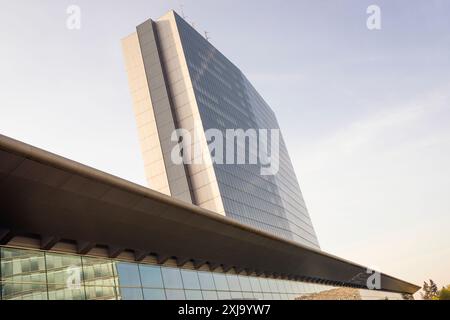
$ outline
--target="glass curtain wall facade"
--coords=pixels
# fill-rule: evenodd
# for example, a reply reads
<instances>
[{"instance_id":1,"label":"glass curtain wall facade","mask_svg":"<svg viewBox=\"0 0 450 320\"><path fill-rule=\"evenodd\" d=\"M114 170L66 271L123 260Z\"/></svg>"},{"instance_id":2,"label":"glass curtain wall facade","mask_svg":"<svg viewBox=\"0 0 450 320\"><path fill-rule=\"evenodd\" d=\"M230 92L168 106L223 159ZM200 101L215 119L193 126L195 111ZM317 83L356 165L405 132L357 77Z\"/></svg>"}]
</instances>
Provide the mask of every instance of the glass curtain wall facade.
<instances>
[{"instance_id":1,"label":"glass curtain wall facade","mask_svg":"<svg viewBox=\"0 0 450 320\"><path fill-rule=\"evenodd\" d=\"M316 249L320 247L283 138L275 114L240 70L175 12L171 11L156 21L150 19L136 27L136 32L123 39L124 55L147 177L150 186L156 190L184 201L232 218L240 222L281 237ZM175 129L181 129L199 137L198 141L189 140L184 147L196 147L208 153L209 138L207 133L209 129L219 130L225 139L228 130L245 132L253 136L251 145L248 136L243 144L234 137L228 137L223 143L223 160L210 165L208 161L198 164L194 162L200 158L194 155L193 163L174 164L171 158L172 152L177 143L171 136ZM259 129L268 133L268 156L279 158L279 165L272 175L261 175L261 169L268 166L261 162L258 148L248 148L256 142L261 149ZM275 129L279 135L279 148L271 149L270 132ZM237 150L246 152L244 164L237 164ZM234 145L234 153L226 147L231 141Z\"/></svg>"},{"instance_id":2,"label":"glass curtain wall facade","mask_svg":"<svg viewBox=\"0 0 450 320\"><path fill-rule=\"evenodd\" d=\"M353 299L359 300L368 299L383 299L398 300L403 298L401 294L377 291L331 286L320 284L218 272L202 271L166 266L138 263L123 262L116 260L7 247L0 247L1 299L6 300L227 300L234 299L267 300Z\"/></svg>"},{"instance_id":3,"label":"glass curtain wall facade","mask_svg":"<svg viewBox=\"0 0 450 320\"><path fill-rule=\"evenodd\" d=\"M319 244L300 189L284 140L281 135L279 155L280 160L279 171L276 175L264 176L260 174L261 164L213 164L226 215L244 223L287 239L296 241L318 249ZM174 14L179 34L204 130L220 129L226 137L225 129L280 129L274 113L239 69L180 17ZM269 156L271 151L269 142Z\"/></svg>"}]
</instances>

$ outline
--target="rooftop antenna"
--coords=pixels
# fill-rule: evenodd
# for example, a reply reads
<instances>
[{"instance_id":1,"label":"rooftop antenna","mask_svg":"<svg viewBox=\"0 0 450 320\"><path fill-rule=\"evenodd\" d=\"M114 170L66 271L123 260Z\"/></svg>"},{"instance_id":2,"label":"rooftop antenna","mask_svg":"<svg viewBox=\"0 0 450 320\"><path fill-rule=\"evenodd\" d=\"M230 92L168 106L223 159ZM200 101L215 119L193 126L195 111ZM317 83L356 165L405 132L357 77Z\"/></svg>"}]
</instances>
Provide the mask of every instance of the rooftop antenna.
<instances>
[{"instance_id":1,"label":"rooftop antenna","mask_svg":"<svg viewBox=\"0 0 450 320\"><path fill-rule=\"evenodd\" d=\"M208 41L212 39L209 37L209 35L210 33L208 31L204 31L205 39Z\"/></svg>"}]
</instances>

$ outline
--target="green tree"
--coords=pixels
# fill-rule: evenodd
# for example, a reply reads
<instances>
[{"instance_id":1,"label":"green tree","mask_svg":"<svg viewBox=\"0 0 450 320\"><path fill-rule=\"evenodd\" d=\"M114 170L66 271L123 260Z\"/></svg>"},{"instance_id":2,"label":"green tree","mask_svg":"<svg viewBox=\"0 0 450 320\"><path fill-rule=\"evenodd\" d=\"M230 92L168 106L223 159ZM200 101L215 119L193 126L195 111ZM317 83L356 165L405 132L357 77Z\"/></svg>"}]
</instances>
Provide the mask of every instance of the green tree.
<instances>
[{"instance_id":1,"label":"green tree","mask_svg":"<svg viewBox=\"0 0 450 320\"><path fill-rule=\"evenodd\" d=\"M450 285L447 285L447 287L443 287L439 292L438 299L441 300L450 300Z\"/></svg>"},{"instance_id":2,"label":"green tree","mask_svg":"<svg viewBox=\"0 0 450 320\"><path fill-rule=\"evenodd\" d=\"M423 290L422 297L425 300L434 300L439 297L438 296L439 294L436 283L432 280L430 278L429 283L429 285L425 280L422 290Z\"/></svg>"}]
</instances>

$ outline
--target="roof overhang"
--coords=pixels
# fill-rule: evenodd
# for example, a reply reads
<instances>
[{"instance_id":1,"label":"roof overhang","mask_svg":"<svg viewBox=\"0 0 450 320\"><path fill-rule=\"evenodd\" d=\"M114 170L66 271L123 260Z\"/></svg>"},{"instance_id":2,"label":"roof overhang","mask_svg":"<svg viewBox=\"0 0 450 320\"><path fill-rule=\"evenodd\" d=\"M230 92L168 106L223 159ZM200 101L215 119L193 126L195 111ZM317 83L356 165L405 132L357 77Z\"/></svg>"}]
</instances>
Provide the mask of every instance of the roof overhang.
<instances>
[{"instance_id":1,"label":"roof overhang","mask_svg":"<svg viewBox=\"0 0 450 320\"><path fill-rule=\"evenodd\" d=\"M314 279L328 283L364 286L369 275L365 267L246 226L223 216L177 200L146 188L4 136L0 135L0 241L7 242L12 235L34 235L42 238L44 249L51 248L52 244L61 239L135 251L137 257L150 253L162 257L173 257L179 260L192 261L256 272L276 275L299 279ZM381 290L414 294L420 287L387 275L381 274Z\"/></svg>"}]
</instances>

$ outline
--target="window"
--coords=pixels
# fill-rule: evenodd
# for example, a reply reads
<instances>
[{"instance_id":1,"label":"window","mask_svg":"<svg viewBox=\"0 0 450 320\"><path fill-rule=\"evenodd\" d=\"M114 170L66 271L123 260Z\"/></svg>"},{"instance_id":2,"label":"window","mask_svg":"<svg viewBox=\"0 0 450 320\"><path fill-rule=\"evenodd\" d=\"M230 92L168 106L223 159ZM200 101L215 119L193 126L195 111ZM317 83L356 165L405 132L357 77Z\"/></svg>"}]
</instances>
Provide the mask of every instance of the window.
<instances>
[{"instance_id":1,"label":"window","mask_svg":"<svg viewBox=\"0 0 450 320\"><path fill-rule=\"evenodd\" d=\"M139 269L141 277L142 286L148 288L163 288L163 281L161 273L161 268L157 266L141 265L139 265Z\"/></svg>"},{"instance_id":2,"label":"window","mask_svg":"<svg viewBox=\"0 0 450 320\"><path fill-rule=\"evenodd\" d=\"M219 291L217 292L218 296L218 299L221 300L231 300L231 293L227 291Z\"/></svg>"},{"instance_id":3,"label":"window","mask_svg":"<svg viewBox=\"0 0 450 320\"><path fill-rule=\"evenodd\" d=\"M231 292L232 291L241 291L241 290L238 277L237 276L237 275L228 274L226 275L227 281Z\"/></svg>"},{"instance_id":4,"label":"window","mask_svg":"<svg viewBox=\"0 0 450 320\"><path fill-rule=\"evenodd\" d=\"M286 293L287 291L287 289L285 285L284 280L276 280L277 288L278 288L277 292L282 293Z\"/></svg>"},{"instance_id":5,"label":"window","mask_svg":"<svg viewBox=\"0 0 450 320\"><path fill-rule=\"evenodd\" d=\"M185 290L186 300L203 300L203 298L202 294L200 290Z\"/></svg>"},{"instance_id":6,"label":"window","mask_svg":"<svg viewBox=\"0 0 450 320\"><path fill-rule=\"evenodd\" d=\"M46 275L45 270L45 257L44 253L35 251L5 248L1 248L1 264L0 268L1 272L2 289L2 299L7 300L11 299L32 300L48 300Z\"/></svg>"},{"instance_id":7,"label":"window","mask_svg":"<svg viewBox=\"0 0 450 320\"><path fill-rule=\"evenodd\" d=\"M216 290L212 274L207 272L198 272L201 288L203 290Z\"/></svg>"},{"instance_id":8,"label":"window","mask_svg":"<svg viewBox=\"0 0 450 320\"><path fill-rule=\"evenodd\" d=\"M85 300L85 293L83 279L83 272L81 266L81 257L71 256L51 253L47 253L45 257L47 266L48 298L51 300Z\"/></svg>"},{"instance_id":9,"label":"window","mask_svg":"<svg viewBox=\"0 0 450 320\"><path fill-rule=\"evenodd\" d=\"M271 292L273 293L278 292L277 280L272 279L268 279L268 280L270 291Z\"/></svg>"},{"instance_id":10,"label":"window","mask_svg":"<svg viewBox=\"0 0 450 320\"><path fill-rule=\"evenodd\" d=\"M85 285L86 299L91 300L98 300L100 299L105 300L116 299L117 293L117 288L116 290L117 283L115 265L111 260L87 257L82 257L83 271L83 277Z\"/></svg>"},{"instance_id":11,"label":"window","mask_svg":"<svg viewBox=\"0 0 450 320\"><path fill-rule=\"evenodd\" d=\"M142 290L140 287L139 289L135 288L125 288L121 287L120 290L120 298L123 300L143 300Z\"/></svg>"},{"instance_id":12,"label":"window","mask_svg":"<svg viewBox=\"0 0 450 320\"><path fill-rule=\"evenodd\" d=\"M247 300L254 300L255 298L253 293L251 292L243 292L243 298Z\"/></svg>"},{"instance_id":13,"label":"window","mask_svg":"<svg viewBox=\"0 0 450 320\"><path fill-rule=\"evenodd\" d=\"M196 271L185 270L181 270L181 272L183 283L185 289L200 289L200 284L198 276Z\"/></svg>"},{"instance_id":14,"label":"window","mask_svg":"<svg viewBox=\"0 0 450 320\"><path fill-rule=\"evenodd\" d=\"M117 270L119 278L119 286L124 287L141 287L141 284L139 272L138 265L129 263L124 263L121 262L117 263Z\"/></svg>"},{"instance_id":15,"label":"window","mask_svg":"<svg viewBox=\"0 0 450 320\"><path fill-rule=\"evenodd\" d=\"M166 296L168 300L186 300L185 295L183 290L170 289L166 289L165 292L166 292Z\"/></svg>"},{"instance_id":16,"label":"window","mask_svg":"<svg viewBox=\"0 0 450 320\"><path fill-rule=\"evenodd\" d=\"M227 281L225 274L214 273L213 275L216 288L221 291L228 291L229 289Z\"/></svg>"},{"instance_id":17,"label":"window","mask_svg":"<svg viewBox=\"0 0 450 320\"><path fill-rule=\"evenodd\" d=\"M145 289L144 287L143 292L144 300L165 300L166 298L165 293L163 289Z\"/></svg>"},{"instance_id":18,"label":"window","mask_svg":"<svg viewBox=\"0 0 450 320\"><path fill-rule=\"evenodd\" d=\"M266 278L262 278L258 279L260 280L261 287L263 292L271 292L269 285L268 279Z\"/></svg>"},{"instance_id":19,"label":"window","mask_svg":"<svg viewBox=\"0 0 450 320\"><path fill-rule=\"evenodd\" d=\"M254 291L253 295L254 293L254 298L257 300L262 300L264 299L264 295L261 293L255 293Z\"/></svg>"},{"instance_id":20,"label":"window","mask_svg":"<svg viewBox=\"0 0 450 320\"><path fill-rule=\"evenodd\" d=\"M262 292L262 291L259 279L255 277L250 277L250 281L253 293L254 292Z\"/></svg>"},{"instance_id":21,"label":"window","mask_svg":"<svg viewBox=\"0 0 450 320\"><path fill-rule=\"evenodd\" d=\"M183 284L180 271L179 269L161 267L164 284L165 289L183 289Z\"/></svg>"},{"instance_id":22,"label":"window","mask_svg":"<svg viewBox=\"0 0 450 320\"><path fill-rule=\"evenodd\" d=\"M240 292L231 292L231 295L232 299L243 299L243 294Z\"/></svg>"},{"instance_id":23,"label":"window","mask_svg":"<svg viewBox=\"0 0 450 320\"><path fill-rule=\"evenodd\" d=\"M216 291L208 291L202 290L202 293L204 300L218 300L218 297Z\"/></svg>"},{"instance_id":24,"label":"window","mask_svg":"<svg viewBox=\"0 0 450 320\"><path fill-rule=\"evenodd\" d=\"M264 293L263 295L263 299L266 300L273 300L273 297L271 293Z\"/></svg>"},{"instance_id":25,"label":"window","mask_svg":"<svg viewBox=\"0 0 450 320\"><path fill-rule=\"evenodd\" d=\"M249 277L243 276L238 276L239 280L242 291L246 291L248 292L252 291L252 287L251 286Z\"/></svg>"}]
</instances>

